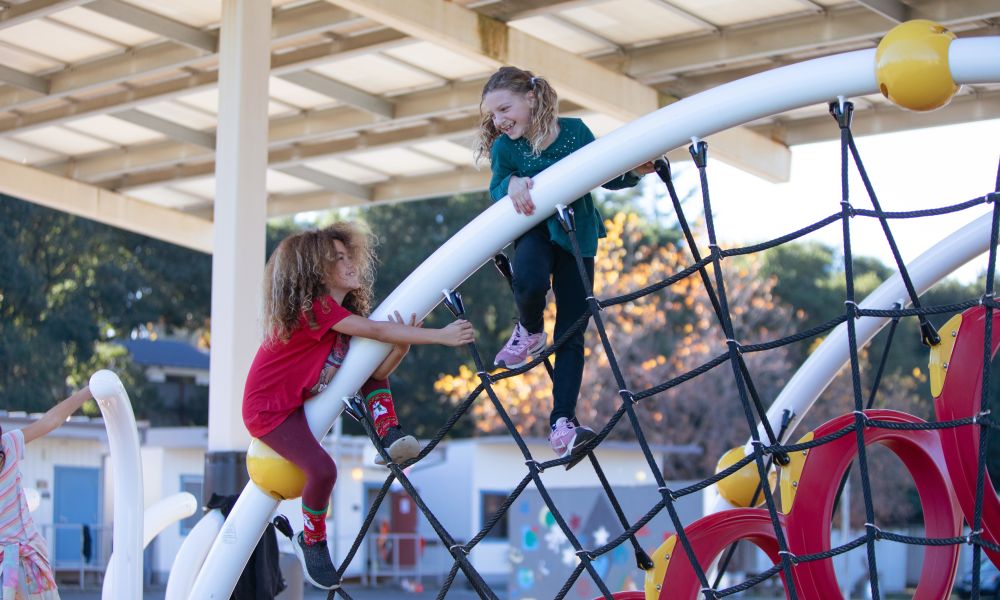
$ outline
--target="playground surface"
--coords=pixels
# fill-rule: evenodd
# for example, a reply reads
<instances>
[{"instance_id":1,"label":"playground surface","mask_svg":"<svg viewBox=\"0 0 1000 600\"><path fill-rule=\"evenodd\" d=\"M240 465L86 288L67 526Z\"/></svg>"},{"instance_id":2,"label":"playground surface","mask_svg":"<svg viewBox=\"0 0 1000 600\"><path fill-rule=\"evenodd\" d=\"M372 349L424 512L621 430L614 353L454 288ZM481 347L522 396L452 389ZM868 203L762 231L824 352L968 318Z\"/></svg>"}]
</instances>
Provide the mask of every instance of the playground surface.
<instances>
[{"instance_id":1,"label":"playground surface","mask_svg":"<svg viewBox=\"0 0 1000 600\"><path fill-rule=\"evenodd\" d=\"M437 597L437 589L417 593L403 591L400 587L392 585L384 585L377 587L348 586L348 591L354 600L384 600L388 598L397 598L401 600L430 600ZM97 588L80 589L72 586L60 587L60 595L63 600L101 600L101 590ZM457 588L450 591L446 597L450 600L472 600L478 597L472 590L464 588ZM327 592L313 588L307 588L301 600L326 600ZM152 588L144 590L143 600L164 600L165 588ZM287 600L299 600L293 598ZM285 598L281 596L279 600Z\"/></svg>"}]
</instances>

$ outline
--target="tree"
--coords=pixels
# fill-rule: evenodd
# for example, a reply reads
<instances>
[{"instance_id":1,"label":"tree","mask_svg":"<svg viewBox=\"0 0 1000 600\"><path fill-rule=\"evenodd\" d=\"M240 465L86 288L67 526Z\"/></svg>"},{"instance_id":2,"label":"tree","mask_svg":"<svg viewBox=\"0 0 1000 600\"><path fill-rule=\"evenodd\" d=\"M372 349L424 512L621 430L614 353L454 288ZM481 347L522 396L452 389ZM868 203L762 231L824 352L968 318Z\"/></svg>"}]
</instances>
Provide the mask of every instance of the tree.
<instances>
[{"instance_id":1,"label":"tree","mask_svg":"<svg viewBox=\"0 0 1000 600\"><path fill-rule=\"evenodd\" d=\"M75 387L84 383L98 343L154 322L173 329L202 327L210 312L211 260L209 256L4 196L0 200L0 364L0 391L9 407L32 411L44 410L65 396L68 376ZM146 418L144 395L132 393L137 416Z\"/></svg>"},{"instance_id":2,"label":"tree","mask_svg":"<svg viewBox=\"0 0 1000 600\"><path fill-rule=\"evenodd\" d=\"M695 274L663 290L602 311L607 332L628 385L633 392L645 390L695 368L726 350L725 339L700 278ZM651 443L700 445L705 452L696 460L685 457L666 466L669 476L676 478L708 475L725 449L744 442L749 432L729 364L725 363L698 378L644 400L638 404L645 435ZM618 296L648 286L690 265L690 255L674 246L650 244L644 234L648 224L637 214L620 212L607 221L608 239L603 241L595 265L595 293L602 298ZM786 333L791 312L774 302L769 290L775 281L759 276L759 263L753 258L727 260L723 265L737 338L745 344L781 337ZM544 370L537 368L521 376L500 380L495 389L522 435L547 436L552 387ZM620 405L618 387L610 373L609 362L593 326L587 336L585 353L587 360L577 412L580 421L601 428ZM751 354L746 356L749 372L766 405L781 387L789 366L784 349L770 351L767 357ZM479 382L472 370L466 367L440 378L434 387L452 402L463 400ZM502 423L484 395L474 406L477 430L486 433L502 431ZM620 439L635 439L628 423L620 423L611 436ZM550 329L554 321L554 303L549 304L545 322Z\"/></svg>"}]
</instances>

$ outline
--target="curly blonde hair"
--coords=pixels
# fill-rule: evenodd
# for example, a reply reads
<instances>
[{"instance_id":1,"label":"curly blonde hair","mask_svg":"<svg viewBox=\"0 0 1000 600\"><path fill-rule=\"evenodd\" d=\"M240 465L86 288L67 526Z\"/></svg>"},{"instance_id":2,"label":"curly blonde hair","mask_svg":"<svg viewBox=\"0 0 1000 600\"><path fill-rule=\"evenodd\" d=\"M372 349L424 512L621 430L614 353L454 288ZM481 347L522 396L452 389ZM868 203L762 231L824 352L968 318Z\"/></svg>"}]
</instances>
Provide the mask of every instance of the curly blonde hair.
<instances>
[{"instance_id":1,"label":"curly blonde hair","mask_svg":"<svg viewBox=\"0 0 1000 600\"><path fill-rule=\"evenodd\" d=\"M530 146L534 155L539 155L542 149L542 145L556 129L558 116L558 98L554 89L544 78L535 76L532 72L511 66L506 66L501 68L491 76L483 88L480 105L481 118L479 131L473 147L474 159L476 163L489 156L494 142L501 134L494 124L492 115L484 109L485 96L490 92L501 89L524 95L532 93L535 99L530 125L524 135Z\"/></svg>"},{"instance_id":2,"label":"curly blonde hair","mask_svg":"<svg viewBox=\"0 0 1000 600\"><path fill-rule=\"evenodd\" d=\"M327 273L335 257L335 241L339 240L347 248L348 258L356 266L361 284L359 288L348 293L343 302L344 308L357 315L367 316L371 309L376 260L374 251L375 239L367 228L357 223L344 221L322 229L299 232L282 240L267 262L264 277L264 296L262 321L265 341L287 341L299 326L300 315L304 313L311 328L316 328L314 300L327 294Z\"/></svg>"}]
</instances>

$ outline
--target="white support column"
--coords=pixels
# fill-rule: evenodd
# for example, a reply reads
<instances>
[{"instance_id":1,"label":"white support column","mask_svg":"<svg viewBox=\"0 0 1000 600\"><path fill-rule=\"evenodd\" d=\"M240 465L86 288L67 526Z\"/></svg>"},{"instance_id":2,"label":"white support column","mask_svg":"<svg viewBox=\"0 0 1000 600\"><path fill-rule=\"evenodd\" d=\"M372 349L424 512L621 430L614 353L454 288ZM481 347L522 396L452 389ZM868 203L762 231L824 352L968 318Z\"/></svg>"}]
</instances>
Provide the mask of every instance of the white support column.
<instances>
[{"instance_id":1,"label":"white support column","mask_svg":"<svg viewBox=\"0 0 1000 600\"><path fill-rule=\"evenodd\" d=\"M265 174L267 167L269 44L271 33L271 2L248 2L237 0L223 0L220 38L219 115L216 151L216 187L212 292L211 361L208 452L244 451L250 441L241 417L241 404L246 374L259 342L258 312L265 254L266 197Z\"/></svg>"}]
</instances>

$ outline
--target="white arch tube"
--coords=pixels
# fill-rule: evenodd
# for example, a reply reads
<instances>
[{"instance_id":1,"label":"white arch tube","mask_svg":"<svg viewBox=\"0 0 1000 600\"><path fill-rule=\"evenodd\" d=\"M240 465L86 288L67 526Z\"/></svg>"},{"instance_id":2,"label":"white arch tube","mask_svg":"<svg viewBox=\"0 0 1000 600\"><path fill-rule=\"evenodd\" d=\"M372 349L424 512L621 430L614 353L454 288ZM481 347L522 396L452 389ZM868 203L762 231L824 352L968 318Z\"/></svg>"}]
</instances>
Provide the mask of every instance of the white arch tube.
<instances>
[{"instance_id":1,"label":"white arch tube","mask_svg":"<svg viewBox=\"0 0 1000 600\"><path fill-rule=\"evenodd\" d=\"M870 49L810 60L727 83L672 104L629 123L577 151L533 178L532 197L537 208L532 216L518 215L506 199L493 204L425 260L370 316L383 321L394 311L425 317L442 299L440 289L454 289L504 246L554 213L557 205L566 204L632 168L687 143L694 136L704 137L769 115L836 99L878 92L874 67L875 49ZM276 502L257 490L256 496L233 509L228 520L239 524L232 527L241 536L239 547L230 546L223 557L219 539L209 554L204 570L212 576L197 579L198 598L228 598L237 578L221 577L224 561L237 561L244 566ZM341 397L355 393L389 352L391 346L366 339L355 339L342 367L326 390L304 406L311 430L318 437L327 432L342 410ZM971 38L952 41L949 58L954 78L958 84L1000 81L1000 38Z\"/></svg>"},{"instance_id":2,"label":"white arch tube","mask_svg":"<svg viewBox=\"0 0 1000 600\"><path fill-rule=\"evenodd\" d=\"M138 433L132 408L127 394L118 376L109 370L101 370L92 375L89 382L89 388L99 407L106 424L114 480L113 539L114 554L109 565L109 571L113 568L114 576L105 578L104 591L114 598L129 598L142 600L141 574L142 570L142 479Z\"/></svg>"},{"instance_id":3,"label":"white arch tube","mask_svg":"<svg viewBox=\"0 0 1000 600\"><path fill-rule=\"evenodd\" d=\"M193 495L187 492L181 492L169 496L158 501L145 509L144 514L143 527L142 548L145 549L153 539L169 525L194 514L197 509L197 501ZM113 551L104 580L115 580L115 561ZM102 590L102 600L115 600L111 590L111 586L105 585Z\"/></svg>"},{"instance_id":4,"label":"white arch tube","mask_svg":"<svg viewBox=\"0 0 1000 600\"><path fill-rule=\"evenodd\" d=\"M224 519L220 511L216 509L207 512L188 533L175 556L170 572L165 592L165 600L185 600L193 597L191 591L199 571L204 562L213 542L221 531Z\"/></svg>"}]
</instances>

